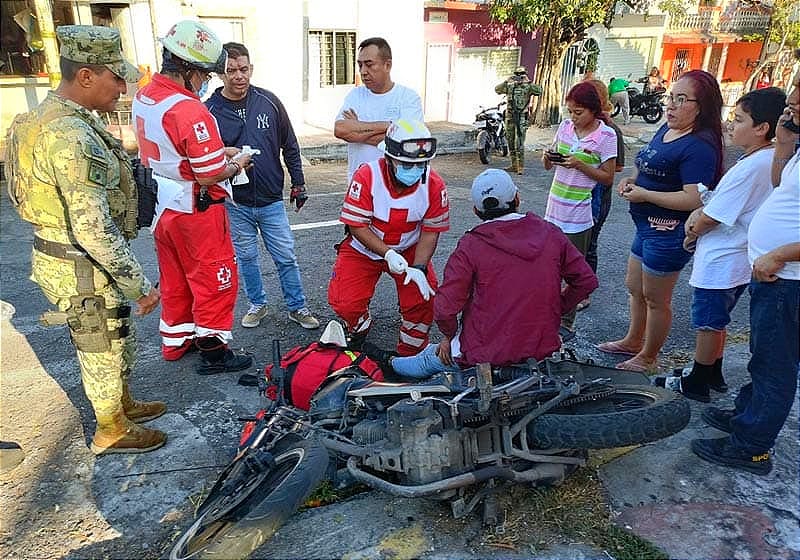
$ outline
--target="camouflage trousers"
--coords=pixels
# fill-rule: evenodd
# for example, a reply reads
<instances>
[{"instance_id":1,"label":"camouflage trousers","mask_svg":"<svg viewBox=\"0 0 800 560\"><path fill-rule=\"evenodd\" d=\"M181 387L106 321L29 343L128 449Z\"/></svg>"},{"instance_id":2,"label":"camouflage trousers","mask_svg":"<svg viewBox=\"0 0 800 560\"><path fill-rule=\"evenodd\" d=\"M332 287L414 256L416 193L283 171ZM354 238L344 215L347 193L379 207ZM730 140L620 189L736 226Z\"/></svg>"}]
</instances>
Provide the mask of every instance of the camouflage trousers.
<instances>
[{"instance_id":1,"label":"camouflage trousers","mask_svg":"<svg viewBox=\"0 0 800 560\"><path fill-rule=\"evenodd\" d=\"M528 127L528 122L526 118L522 118L517 121L508 118L505 122L507 140L509 145L509 149L511 161L511 166L515 168L520 168L524 167L524 159L525 139Z\"/></svg>"},{"instance_id":2,"label":"camouflage trousers","mask_svg":"<svg viewBox=\"0 0 800 560\"><path fill-rule=\"evenodd\" d=\"M131 372L135 361L135 333L131 317L120 319L111 317L106 320L108 330L115 330L127 324L129 333L126 337L110 340L110 349L100 352L88 352L76 350L81 373L81 378L84 391L97 415L111 415L122 407L123 386ZM74 273L74 264L33 250L32 265L32 280L38 284L49 301L61 311L66 311L70 306L70 297L77 294L77 280ZM112 309L127 305L127 301L120 290L101 271L96 270L94 275L95 295L104 298L106 309Z\"/></svg>"}]
</instances>

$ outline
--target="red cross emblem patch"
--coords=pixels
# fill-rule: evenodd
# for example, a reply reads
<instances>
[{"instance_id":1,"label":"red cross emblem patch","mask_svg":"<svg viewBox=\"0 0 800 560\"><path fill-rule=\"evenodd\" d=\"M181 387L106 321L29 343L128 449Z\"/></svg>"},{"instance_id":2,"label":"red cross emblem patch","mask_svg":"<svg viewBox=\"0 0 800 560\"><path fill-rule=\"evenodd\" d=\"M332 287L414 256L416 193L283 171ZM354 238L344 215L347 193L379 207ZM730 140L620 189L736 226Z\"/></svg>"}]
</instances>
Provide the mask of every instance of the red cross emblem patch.
<instances>
[{"instance_id":1,"label":"red cross emblem patch","mask_svg":"<svg viewBox=\"0 0 800 560\"><path fill-rule=\"evenodd\" d=\"M197 140L199 143L204 142L210 139L210 135L207 127L204 122L198 122L193 125L193 129Z\"/></svg>"}]
</instances>

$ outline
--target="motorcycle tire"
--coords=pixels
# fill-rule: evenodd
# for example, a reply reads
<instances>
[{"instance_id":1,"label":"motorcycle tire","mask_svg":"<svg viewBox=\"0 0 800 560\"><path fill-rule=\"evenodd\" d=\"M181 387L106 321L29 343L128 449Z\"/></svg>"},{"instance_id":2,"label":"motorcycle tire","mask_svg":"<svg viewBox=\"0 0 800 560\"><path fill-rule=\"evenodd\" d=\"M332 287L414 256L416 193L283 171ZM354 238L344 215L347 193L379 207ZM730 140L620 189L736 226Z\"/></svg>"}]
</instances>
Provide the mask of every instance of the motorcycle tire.
<instances>
[{"instance_id":1,"label":"motorcycle tire","mask_svg":"<svg viewBox=\"0 0 800 560\"><path fill-rule=\"evenodd\" d=\"M658 122L663 116L664 111L662 105L648 105L643 109L642 116L644 121L650 124L654 124Z\"/></svg>"},{"instance_id":2,"label":"motorcycle tire","mask_svg":"<svg viewBox=\"0 0 800 560\"><path fill-rule=\"evenodd\" d=\"M491 162L491 154L492 148L490 139L487 132L485 130L478 133L477 140L477 145L478 153L481 163L488 164Z\"/></svg>"},{"instance_id":3,"label":"motorcycle tire","mask_svg":"<svg viewBox=\"0 0 800 560\"><path fill-rule=\"evenodd\" d=\"M560 448L581 449L601 449L636 445L664 438L679 432L688 424L690 417L689 403L685 397L671 390L645 385L615 385L615 394L595 401L577 402L562 408L558 408L537 418L528 428L529 445L542 449Z\"/></svg>"},{"instance_id":4,"label":"motorcycle tire","mask_svg":"<svg viewBox=\"0 0 800 560\"><path fill-rule=\"evenodd\" d=\"M620 105L619 105L615 103L614 106L612 113L611 111L611 116L614 117L620 114L621 109Z\"/></svg>"},{"instance_id":5,"label":"motorcycle tire","mask_svg":"<svg viewBox=\"0 0 800 560\"><path fill-rule=\"evenodd\" d=\"M293 440L287 445L278 444L273 451L275 466L263 475L263 479L255 486L247 485L244 491L250 493L234 508L217 518L213 501L199 512L199 516L174 546L170 554L170 560L213 558L246 558L260 546L267 541L302 504L324 478L329 460L327 450L316 440Z\"/></svg>"}]
</instances>

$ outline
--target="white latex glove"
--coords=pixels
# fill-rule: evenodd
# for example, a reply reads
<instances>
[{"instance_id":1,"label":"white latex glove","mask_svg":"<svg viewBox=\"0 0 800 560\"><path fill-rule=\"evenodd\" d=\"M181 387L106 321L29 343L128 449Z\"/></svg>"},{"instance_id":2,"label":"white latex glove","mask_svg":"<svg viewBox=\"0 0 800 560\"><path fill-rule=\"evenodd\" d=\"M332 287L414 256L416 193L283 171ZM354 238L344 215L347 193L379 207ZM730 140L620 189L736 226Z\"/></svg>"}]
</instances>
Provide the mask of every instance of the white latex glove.
<instances>
[{"instance_id":1,"label":"white latex glove","mask_svg":"<svg viewBox=\"0 0 800 560\"><path fill-rule=\"evenodd\" d=\"M424 300L428 301L435 293L428 282L425 273L416 268L408 267L405 272L406 276L404 281L404 285L408 285L412 281L416 284Z\"/></svg>"},{"instance_id":2,"label":"white latex glove","mask_svg":"<svg viewBox=\"0 0 800 560\"><path fill-rule=\"evenodd\" d=\"M408 264L405 258L394 250L390 249L384 254L384 259L388 264L390 272L394 274L400 274L404 272L408 269Z\"/></svg>"}]
</instances>

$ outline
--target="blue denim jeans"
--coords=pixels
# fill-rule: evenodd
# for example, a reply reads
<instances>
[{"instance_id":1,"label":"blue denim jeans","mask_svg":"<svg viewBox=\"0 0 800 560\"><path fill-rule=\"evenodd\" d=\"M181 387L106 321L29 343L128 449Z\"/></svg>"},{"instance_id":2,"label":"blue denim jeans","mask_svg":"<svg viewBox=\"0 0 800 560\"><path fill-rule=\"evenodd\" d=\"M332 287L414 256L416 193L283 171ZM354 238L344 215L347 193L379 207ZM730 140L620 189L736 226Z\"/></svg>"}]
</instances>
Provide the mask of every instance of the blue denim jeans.
<instances>
[{"instance_id":1,"label":"blue denim jeans","mask_svg":"<svg viewBox=\"0 0 800 560\"><path fill-rule=\"evenodd\" d=\"M772 448L778 435L788 416L796 393L800 363L800 280L779 280L768 283L752 281L749 288L750 298L750 345L751 357L748 366L752 381L741 389L735 400L735 406L738 413L731 421L733 431L730 437L733 443L747 453L762 453Z\"/></svg>"},{"instance_id":2,"label":"blue denim jeans","mask_svg":"<svg viewBox=\"0 0 800 560\"><path fill-rule=\"evenodd\" d=\"M430 344L416 355L405 357L396 357L392 359L392 369L399 375L405 377L421 379L431 377L432 375L446 371L459 371L458 365L447 366L439 359L436 353L438 344Z\"/></svg>"},{"instance_id":3,"label":"blue denim jeans","mask_svg":"<svg viewBox=\"0 0 800 560\"><path fill-rule=\"evenodd\" d=\"M244 283L246 293L250 304L263 305L267 303L267 297L263 284L259 260L259 251L258 236L260 231L262 239L276 266L285 303L291 312L306 306L306 302L301 281L299 268L294 249L294 239L289 224L283 201L277 201L262 207L250 207L242 205L235 205L228 201L226 205L231 226L231 232L240 272L240 278Z\"/></svg>"}]
</instances>

